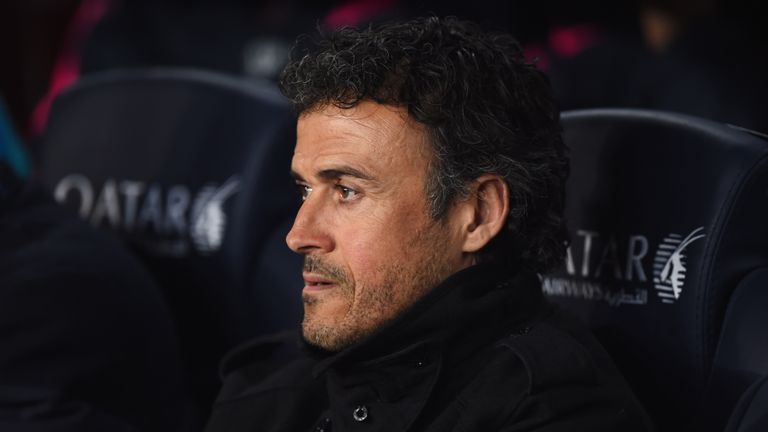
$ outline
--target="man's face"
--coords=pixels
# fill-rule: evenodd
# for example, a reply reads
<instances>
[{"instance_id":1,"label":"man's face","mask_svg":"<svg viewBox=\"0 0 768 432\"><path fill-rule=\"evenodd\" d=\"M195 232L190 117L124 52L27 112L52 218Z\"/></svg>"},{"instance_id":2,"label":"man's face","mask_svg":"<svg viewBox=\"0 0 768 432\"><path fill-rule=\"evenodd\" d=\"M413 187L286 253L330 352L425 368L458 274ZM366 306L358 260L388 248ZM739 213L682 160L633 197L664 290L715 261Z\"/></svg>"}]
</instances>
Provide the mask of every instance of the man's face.
<instances>
[{"instance_id":1,"label":"man's face","mask_svg":"<svg viewBox=\"0 0 768 432\"><path fill-rule=\"evenodd\" d=\"M305 255L303 300L305 313L303 325L304 338L310 343L331 350L339 350L361 339L394 318L449 275L468 265L461 251L459 231L452 222L451 213L443 220L437 221L429 216L425 193L427 171L432 151L422 128L408 117L404 109L364 101L350 110L329 106L302 114L297 125L297 139L292 168L304 200L287 239L288 246L296 252Z\"/></svg>"}]
</instances>

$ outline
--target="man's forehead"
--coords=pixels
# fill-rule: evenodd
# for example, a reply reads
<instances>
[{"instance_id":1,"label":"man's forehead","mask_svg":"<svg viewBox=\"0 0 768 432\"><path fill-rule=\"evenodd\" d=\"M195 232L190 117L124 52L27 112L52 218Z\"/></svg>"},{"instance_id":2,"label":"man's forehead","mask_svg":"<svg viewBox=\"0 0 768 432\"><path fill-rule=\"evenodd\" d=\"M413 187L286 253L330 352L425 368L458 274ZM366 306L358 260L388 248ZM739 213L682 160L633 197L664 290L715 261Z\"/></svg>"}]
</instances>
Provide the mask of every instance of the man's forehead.
<instances>
[{"instance_id":1,"label":"man's forehead","mask_svg":"<svg viewBox=\"0 0 768 432\"><path fill-rule=\"evenodd\" d=\"M393 144L404 144L405 139L408 132L420 131L421 127L409 117L405 108L364 101L350 108L342 108L332 105L327 105L302 113L299 117L297 127L300 133L303 129L311 129L312 135L322 134L322 137L346 137L353 140L360 139L380 144L384 143Z\"/></svg>"},{"instance_id":2,"label":"man's forehead","mask_svg":"<svg viewBox=\"0 0 768 432\"><path fill-rule=\"evenodd\" d=\"M313 165L313 171L320 165L356 164L373 170L390 168L395 165L407 168L408 162L403 158L418 159L429 157L431 151L425 143L423 128L416 122L408 118L406 109L368 102L363 102L349 109L344 109L333 106L324 107L303 113L299 118L297 126L297 142L293 159L294 171L300 171L306 165Z\"/></svg>"}]
</instances>

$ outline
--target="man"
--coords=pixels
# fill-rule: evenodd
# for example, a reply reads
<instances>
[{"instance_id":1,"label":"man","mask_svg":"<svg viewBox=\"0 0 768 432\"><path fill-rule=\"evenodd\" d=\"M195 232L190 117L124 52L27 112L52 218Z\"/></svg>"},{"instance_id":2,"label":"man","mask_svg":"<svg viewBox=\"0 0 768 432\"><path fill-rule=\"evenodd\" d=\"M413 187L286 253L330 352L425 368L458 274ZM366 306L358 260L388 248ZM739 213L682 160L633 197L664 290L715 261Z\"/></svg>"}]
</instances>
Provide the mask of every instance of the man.
<instances>
[{"instance_id":1,"label":"man","mask_svg":"<svg viewBox=\"0 0 768 432\"><path fill-rule=\"evenodd\" d=\"M573 320L543 300L537 275L564 256L563 189L569 166L547 80L534 66L525 63L517 43L508 36L483 33L470 24L452 19L427 18L362 30L344 29L320 41L319 48L292 61L283 73L282 88L299 110L296 145L292 167L303 201L286 243L305 258L303 350L293 350L290 335L258 341L232 354L223 364L224 384L209 424L208 431L388 431L649 430L644 413L598 343Z\"/></svg>"}]
</instances>

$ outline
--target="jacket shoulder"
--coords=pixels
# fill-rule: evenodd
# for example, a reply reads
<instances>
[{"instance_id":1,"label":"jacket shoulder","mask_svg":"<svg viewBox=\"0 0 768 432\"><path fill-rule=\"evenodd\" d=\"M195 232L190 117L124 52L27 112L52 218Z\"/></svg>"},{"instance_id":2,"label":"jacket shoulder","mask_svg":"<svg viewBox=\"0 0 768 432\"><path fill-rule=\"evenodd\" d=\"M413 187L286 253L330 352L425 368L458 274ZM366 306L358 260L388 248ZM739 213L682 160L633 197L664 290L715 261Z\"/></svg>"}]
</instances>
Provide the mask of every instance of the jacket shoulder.
<instances>
[{"instance_id":1,"label":"jacket shoulder","mask_svg":"<svg viewBox=\"0 0 768 432\"><path fill-rule=\"evenodd\" d=\"M542 320L526 324L500 340L498 345L512 351L522 363L529 377L529 392L534 393L553 386L574 385L587 385L601 382L608 378L621 379L609 356L586 328L577 320L556 307L550 316Z\"/></svg>"},{"instance_id":2,"label":"jacket shoulder","mask_svg":"<svg viewBox=\"0 0 768 432\"><path fill-rule=\"evenodd\" d=\"M548 425L557 420L581 430L609 430L646 431L654 429L644 410L635 397L609 356L594 337L579 321L563 310L555 308L553 313L545 319L526 325L499 341L498 346L510 352L522 365L527 376L527 395L520 400L514 411L507 419L509 426L530 422ZM519 430L515 427L504 430Z\"/></svg>"},{"instance_id":3,"label":"jacket shoulder","mask_svg":"<svg viewBox=\"0 0 768 432\"><path fill-rule=\"evenodd\" d=\"M265 369L273 369L282 363L296 358L300 355L300 351L295 331L286 331L255 338L235 348L226 355L220 363L219 372L221 378L223 379L232 372L248 367L258 366Z\"/></svg>"}]
</instances>

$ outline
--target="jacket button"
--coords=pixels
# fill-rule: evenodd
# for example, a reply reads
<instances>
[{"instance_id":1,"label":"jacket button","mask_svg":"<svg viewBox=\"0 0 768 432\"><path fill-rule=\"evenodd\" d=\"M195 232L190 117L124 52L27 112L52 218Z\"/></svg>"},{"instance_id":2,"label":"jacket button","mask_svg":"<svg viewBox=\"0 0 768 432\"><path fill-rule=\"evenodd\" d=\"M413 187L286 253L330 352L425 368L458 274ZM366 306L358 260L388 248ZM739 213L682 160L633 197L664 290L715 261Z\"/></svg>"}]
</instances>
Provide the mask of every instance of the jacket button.
<instances>
[{"instance_id":1,"label":"jacket button","mask_svg":"<svg viewBox=\"0 0 768 432\"><path fill-rule=\"evenodd\" d=\"M426 362L422 360L418 360L417 362L416 360L415 367L417 368L421 368L425 366Z\"/></svg>"},{"instance_id":2,"label":"jacket button","mask_svg":"<svg viewBox=\"0 0 768 432\"><path fill-rule=\"evenodd\" d=\"M356 408L353 412L353 419L356 421L361 422L365 421L368 417L368 410L366 406L362 405Z\"/></svg>"}]
</instances>

